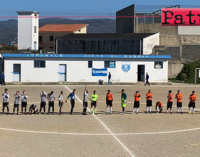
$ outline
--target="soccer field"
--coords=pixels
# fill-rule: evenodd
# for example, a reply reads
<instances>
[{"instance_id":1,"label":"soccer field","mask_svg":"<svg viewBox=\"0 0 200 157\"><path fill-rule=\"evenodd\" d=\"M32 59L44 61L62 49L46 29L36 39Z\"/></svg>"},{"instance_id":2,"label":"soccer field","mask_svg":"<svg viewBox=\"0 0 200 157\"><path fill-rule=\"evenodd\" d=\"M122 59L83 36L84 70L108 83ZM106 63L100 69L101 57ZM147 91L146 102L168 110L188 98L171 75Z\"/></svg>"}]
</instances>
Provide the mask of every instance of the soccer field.
<instances>
[{"instance_id":1,"label":"soccer field","mask_svg":"<svg viewBox=\"0 0 200 157\"><path fill-rule=\"evenodd\" d=\"M128 157L130 156L135 157L187 157L189 156L198 157L200 153L200 109L199 104L200 86L188 85L176 85L172 86L158 85L153 86L129 85L114 85L110 86L104 85L88 85L89 95L91 95L93 90L96 90L99 97L99 101L97 105L98 111L98 115L82 115L83 108L82 105L84 85L23 85L17 86L12 85L4 87L0 87L3 94L5 88L8 88L10 96L10 114L13 109L14 94L18 89L22 95L22 90L26 89L28 96L28 107L34 103L39 107L40 101L40 93L43 89L48 93L53 90L56 95L55 108L55 115L11 115L13 114L0 116L0 156L18 157L35 156L39 157L48 156L53 157L58 156L79 157ZM174 96L180 88L183 98L184 114L176 114L176 100L173 101L173 114L165 114L166 108L168 90L172 90ZM73 89L77 89L76 96L76 102L74 111L74 115L70 115L70 103L65 103L63 109L63 115L58 115L58 96L61 90L64 92L64 100ZM108 89L110 89L114 96L113 111L113 115L105 115L106 108L105 97ZM194 89L197 95L196 110L195 114L188 114L188 108L189 96ZM151 89L153 96L153 101L152 114L145 114L145 105L146 101L145 96L148 89ZM138 115L132 113L134 98L134 92L139 89L141 96L141 106ZM120 103L121 89L125 89L128 98L127 101L126 114L121 116L121 105ZM164 113L155 114L155 104L158 100L162 101L164 105Z\"/></svg>"}]
</instances>

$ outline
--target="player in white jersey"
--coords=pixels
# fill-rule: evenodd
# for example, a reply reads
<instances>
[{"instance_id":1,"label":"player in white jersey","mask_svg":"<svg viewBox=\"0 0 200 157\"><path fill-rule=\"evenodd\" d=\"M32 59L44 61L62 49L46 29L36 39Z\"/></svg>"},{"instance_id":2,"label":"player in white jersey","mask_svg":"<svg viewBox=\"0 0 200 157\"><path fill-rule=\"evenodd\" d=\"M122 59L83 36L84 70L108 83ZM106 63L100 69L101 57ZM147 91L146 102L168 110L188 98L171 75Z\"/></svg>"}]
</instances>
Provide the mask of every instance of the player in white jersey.
<instances>
[{"instance_id":1,"label":"player in white jersey","mask_svg":"<svg viewBox=\"0 0 200 157\"><path fill-rule=\"evenodd\" d=\"M29 111L30 115L35 114L39 111L38 110L37 105L33 104L29 107Z\"/></svg>"},{"instance_id":2,"label":"player in white jersey","mask_svg":"<svg viewBox=\"0 0 200 157\"><path fill-rule=\"evenodd\" d=\"M48 110L48 114L50 114L50 109L52 106L52 113L54 116L54 107L55 95L53 91L50 92L52 93L49 93L47 97L48 99L49 104L48 102L49 105Z\"/></svg>"},{"instance_id":3,"label":"player in white jersey","mask_svg":"<svg viewBox=\"0 0 200 157\"><path fill-rule=\"evenodd\" d=\"M58 99L59 101L59 115L62 115L62 108L64 103L63 100L63 91L61 91Z\"/></svg>"},{"instance_id":4,"label":"player in white jersey","mask_svg":"<svg viewBox=\"0 0 200 157\"><path fill-rule=\"evenodd\" d=\"M17 114L18 116L19 109L20 97L19 92L18 90L14 96L14 101L13 114L13 116L15 112L15 108L17 108Z\"/></svg>"},{"instance_id":5,"label":"player in white jersey","mask_svg":"<svg viewBox=\"0 0 200 157\"><path fill-rule=\"evenodd\" d=\"M40 107L40 111L39 113L40 115L43 107L44 113L45 116L46 112L45 114L46 104L47 94L43 89L41 93L40 94L41 100Z\"/></svg>"},{"instance_id":6,"label":"player in white jersey","mask_svg":"<svg viewBox=\"0 0 200 157\"><path fill-rule=\"evenodd\" d=\"M8 91L8 89L5 89L5 91L2 95L3 101L2 114L4 114L4 109L6 106L7 110L7 114L9 115L9 96L10 98Z\"/></svg>"},{"instance_id":7,"label":"player in white jersey","mask_svg":"<svg viewBox=\"0 0 200 157\"><path fill-rule=\"evenodd\" d=\"M85 87L83 98L83 115L87 115L88 99L89 95L89 93L88 95L89 91L87 88L87 84Z\"/></svg>"},{"instance_id":8,"label":"player in white jersey","mask_svg":"<svg viewBox=\"0 0 200 157\"><path fill-rule=\"evenodd\" d=\"M28 95L27 95L25 90L23 90L23 94L21 96L21 115L23 115L23 108L25 108L25 114L26 116L27 103Z\"/></svg>"}]
</instances>

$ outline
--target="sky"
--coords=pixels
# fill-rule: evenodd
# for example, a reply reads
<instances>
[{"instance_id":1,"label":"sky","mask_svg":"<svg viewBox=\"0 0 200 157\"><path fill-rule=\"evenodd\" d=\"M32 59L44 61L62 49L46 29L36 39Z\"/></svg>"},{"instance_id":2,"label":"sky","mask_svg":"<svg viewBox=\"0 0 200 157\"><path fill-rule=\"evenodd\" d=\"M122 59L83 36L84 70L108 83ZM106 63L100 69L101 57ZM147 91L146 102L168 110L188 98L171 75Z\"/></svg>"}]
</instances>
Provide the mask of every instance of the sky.
<instances>
[{"instance_id":1,"label":"sky","mask_svg":"<svg viewBox=\"0 0 200 157\"><path fill-rule=\"evenodd\" d=\"M16 11L38 11L40 14L40 16L115 16L116 11L133 4L137 4L135 5L138 6L138 10L143 10L151 8L155 11L158 8L162 7L162 5L175 5L180 4L186 6L193 5L193 8L195 5L199 5L198 8L200 8L200 1L198 0L189 0L191 1L182 0L176 1L178 0L170 0L166 1L160 0L141 0L137 1L131 0L97 0L99 1L93 0L50 0L46 1L42 0L36 0L32 1L22 0L16 1L18 0L10 0L8 1L2 0L0 4L0 13L1 21L3 20L8 20L4 18L6 17L12 17L16 19L17 15ZM144 7L140 5L142 5L147 5Z\"/></svg>"}]
</instances>

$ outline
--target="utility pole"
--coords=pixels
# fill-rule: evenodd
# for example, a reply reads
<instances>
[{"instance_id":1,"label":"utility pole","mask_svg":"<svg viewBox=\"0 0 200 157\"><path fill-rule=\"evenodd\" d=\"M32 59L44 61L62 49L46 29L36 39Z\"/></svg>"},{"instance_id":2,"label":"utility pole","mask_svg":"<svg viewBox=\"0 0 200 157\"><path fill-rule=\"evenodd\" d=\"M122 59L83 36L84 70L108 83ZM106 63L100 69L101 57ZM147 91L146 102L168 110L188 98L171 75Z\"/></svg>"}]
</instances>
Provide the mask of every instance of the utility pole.
<instances>
[{"instance_id":1,"label":"utility pole","mask_svg":"<svg viewBox=\"0 0 200 157\"><path fill-rule=\"evenodd\" d=\"M180 40L179 44L180 50L179 55L179 59L181 62L182 54L182 36L180 34Z\"/></svg>"}]
</instances>

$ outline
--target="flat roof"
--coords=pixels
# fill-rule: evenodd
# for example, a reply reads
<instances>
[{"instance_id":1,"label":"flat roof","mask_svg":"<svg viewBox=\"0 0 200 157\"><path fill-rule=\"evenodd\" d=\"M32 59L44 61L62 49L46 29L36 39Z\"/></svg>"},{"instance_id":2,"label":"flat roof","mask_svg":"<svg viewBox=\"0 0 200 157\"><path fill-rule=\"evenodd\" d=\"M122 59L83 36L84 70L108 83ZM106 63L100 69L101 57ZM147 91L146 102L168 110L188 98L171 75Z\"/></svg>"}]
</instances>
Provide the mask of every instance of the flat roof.
<instances>
[{"instance_id":1,"label":"flat roof","mask_svg":"<svg viewBox=\"0 0 200 157\"><path fill-rule=\"evenodd\" d=\"M103 59L171 59L171 56L169 55L110 55L92 54L2 54L2 57L6 59L7 58L39 58L54 58L52 59L61 58L82 58L80 59L86 58Z\"/></svg>"},{"instance_id":2,"label":"flat roof","mask_svg":"<svg viewBox=\"0 0 200 157\"><path fill-rule=\"evenodd\" d=\"M119 38L127 38L142 39L155 34L157 33L89 33L87 34L70 34L60 37L61 38L72 39L72 38L76 39L74 38L80 38L78 39L83 38L116 38L114 39Z\"/></svg>"},{"instance_id":3,"label":"flat roof","mask_svg":"<svg viewBox=\"0 0 200 157\"><path fill-rule=\"evenodd\" d=\"M37 14L39 14L39 12L35 11L17 11L18 15L30 15L34 13Z\"/></svg>"}]
</instances>

